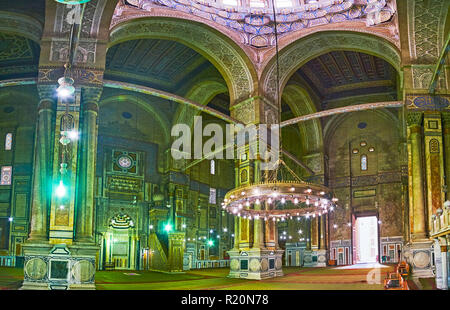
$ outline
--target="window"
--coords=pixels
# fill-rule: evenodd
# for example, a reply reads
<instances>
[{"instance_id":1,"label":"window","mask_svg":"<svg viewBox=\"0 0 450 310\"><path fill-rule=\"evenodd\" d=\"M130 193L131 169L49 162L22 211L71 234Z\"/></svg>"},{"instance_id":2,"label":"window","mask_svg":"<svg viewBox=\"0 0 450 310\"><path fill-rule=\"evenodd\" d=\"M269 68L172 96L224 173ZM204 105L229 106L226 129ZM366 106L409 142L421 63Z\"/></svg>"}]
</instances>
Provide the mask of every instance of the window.
<instances>
[{"instance_id":1,"label":"window","mask_svg":"<svg viewBox=\"0 0 450 310\"><path fill-rule=\"evenodd\" d=\"M277 0L275 1L275 5L277 8L281 8L292 7L292 0Z\"/></svg>"},{"instance_id":2,"label":"window","mask_svg":"<svg viewBox=\"0 0 450 310\"><path fill-rule=\"evenodd\" d=\"M213 160L211 160L210 165L210 173L213 175L215 175L215 161Z\"/></svg>"},{"instance_id":3,"label":"window","mask_svg":"<svg viewBox=\"0 0 450 310\"><path fill-rule=\"evenodd\" d=\"M362 171L366 171L367 169L367 157L366 155L362 155L361 158L361 169Z\"/></svg>"},{"instance_id":4,"label":"window","mask_svg":"<svg viewBox=\"0 0 450 310\"><path fill-rule=\"evenodd\" d=\"M250 0L250 7L253 8L264 8L265 6L265 4L263 0Z\"/></svg>"},{"instance_id":5,"label":"window","mask_svg":"<svg viewBox=\"0 0 450 310\"><path fill-rule=\"evenodd\" d=\"M11 185L12 171L12 166L4 166L1 168L0 185Z\"/></svg>"},{"instance_id":6,"label":"window","mask_svg":"<svg viewBox=\"0 0 450 310\"><path fill-rule=\"evenodd\" d=\"M210 204L216 204L216 189L214 188L210 188L210 192L209 201Z\"/></svg>"},{"instance_id":7,"label":"window","mask_svg":"<svg viewBox=\"0 0 450 310\"><path fill-rule=\"evenodd\" d=\"M5 150L11 150L12 148L12 133L7 133L5 139Z\"/></svg>"},{"instance_id":8,"label":"window","mask_svg":"<svg viewBox=\"0 0 450 310\"><path fill-rule=\"evenodd\" d=\"M221 2L225 5L237 6L238 5L238 1L236 0L224 0Z\"/></svg>"}]
</instances>

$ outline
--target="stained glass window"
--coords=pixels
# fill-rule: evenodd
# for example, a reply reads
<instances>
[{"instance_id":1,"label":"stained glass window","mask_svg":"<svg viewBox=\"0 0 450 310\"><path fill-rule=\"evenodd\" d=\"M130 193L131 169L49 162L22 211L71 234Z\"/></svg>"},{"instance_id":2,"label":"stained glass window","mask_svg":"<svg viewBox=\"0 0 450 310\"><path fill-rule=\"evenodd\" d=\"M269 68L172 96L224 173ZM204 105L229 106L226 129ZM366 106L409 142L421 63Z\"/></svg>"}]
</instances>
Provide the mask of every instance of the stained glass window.
<instances>
[{"instance_id":1,"label":"stained glass window","mask_svg":"<svg viewBox=\"0 0 450 310\"><path fill-rule=\"evenodd\" d=\"M367 157L366 155L362 155L361 158L361 170L366 171L367 169Z\"/></svg>"},{"instance_id":2,"label":"stained glass window","mask_svg":"<svg viewBox=\"0 0 450 310\"><path fill-rule=\"evenodd\" d=\"M216 204L216 189L214 188L210 188L210 192L209 203L212 204Z\"/></svg>"},{"instance_id":3,"label":"stained glass window","mask_svg":"<svg viewBox=\"0 0 450 310\"><path fill-rule=\"evenodd\" d=\"M4 166L1 168L0 185L11 185L12 171L12 166Z\"/></svg>"},{"instance_id":4,"label":"stained glass window","mask_svg":"<svg viewBox=\"0 0 450 310\"><path fill-rule=\"evenodd\" d=\"M5 150L11 150L12 148L12 133L7 133L5 139Z\"/></svg>"},{"instance_id":5,"label":"stained glass window","mask_svg":"<svg viewBox=\"0 0 450 310\"><path fill-rule=\"evenodd\" d=\"M215 175L215 161L213 160L211 160L210 165L210 173L213 175Z\"/></svg>"}]
</instances>

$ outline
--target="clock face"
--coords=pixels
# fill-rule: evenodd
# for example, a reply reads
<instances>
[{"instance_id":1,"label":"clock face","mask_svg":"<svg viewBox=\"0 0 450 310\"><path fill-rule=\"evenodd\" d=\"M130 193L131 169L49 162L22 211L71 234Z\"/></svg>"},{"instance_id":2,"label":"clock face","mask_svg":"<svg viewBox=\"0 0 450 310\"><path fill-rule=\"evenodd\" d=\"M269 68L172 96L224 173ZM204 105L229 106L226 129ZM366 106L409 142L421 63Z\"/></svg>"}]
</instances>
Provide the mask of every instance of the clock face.
<instances>
[{"instance_id":1,"label":"clock face","mask_svg":"<svg viewBox=\"0 0 450 310\"><path fill-rule=\"evenodd\" d=\"M121 156L118 160L119 167L126 168L126 169L131 167L132 165L132 160L127 156Z\"/></svg>"}]
</instances>

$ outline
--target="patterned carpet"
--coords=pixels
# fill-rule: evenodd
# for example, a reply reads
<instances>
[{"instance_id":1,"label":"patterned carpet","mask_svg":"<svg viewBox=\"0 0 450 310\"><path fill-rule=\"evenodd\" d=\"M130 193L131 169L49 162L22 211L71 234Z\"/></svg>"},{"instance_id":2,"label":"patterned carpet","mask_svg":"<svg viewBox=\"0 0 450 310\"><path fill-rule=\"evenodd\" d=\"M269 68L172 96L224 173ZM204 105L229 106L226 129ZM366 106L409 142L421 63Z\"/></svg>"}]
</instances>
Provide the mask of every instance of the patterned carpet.
<instances>
[{"instance_id":1,"label":"patterned carpet","mask_svg":"<svg viewBox=\"0 0 450 310\"><path fill-rule=\"evenodd\" d=\"M383 278L387 272L393 270L393 266L389 265L385 268L338 269L334 267L318 268L310 268L288 267L283 268L285 276L263 281L227 278L228 268L194 270L181 274L171 274L149 271L97 271L96 276L96 287L100 290L383 290ZM23 277L23 269L0 267L0 290L12 290L20 288ZM373 276L377 274L378 278Z\"/></svg>"}]
</instances>

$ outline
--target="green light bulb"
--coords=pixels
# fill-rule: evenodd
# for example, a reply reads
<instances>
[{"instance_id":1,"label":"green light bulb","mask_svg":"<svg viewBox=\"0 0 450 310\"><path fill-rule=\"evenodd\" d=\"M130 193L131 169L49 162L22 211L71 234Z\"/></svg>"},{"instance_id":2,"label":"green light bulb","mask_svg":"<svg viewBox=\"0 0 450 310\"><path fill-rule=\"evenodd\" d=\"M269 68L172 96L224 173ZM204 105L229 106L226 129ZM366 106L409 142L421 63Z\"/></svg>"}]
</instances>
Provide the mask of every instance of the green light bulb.
<instances>
[{"instance_id":1,"label":"green light bulb","mask_svg":"<svg viewBox=\"0 0 450 310\"><path fill-rule=\"evenodd\" d=\"M165 224L164 230L167 232L173 231L172 230L172 226L169 222L166 226Z\"/></svg>"},{"instance_id":2,"label":"green light bulb","mask_svg":"<svg viewBox=\"0 0 450 310\"><path fill-rule=\"evenodd\" d=\"M55 192L58 197L60 197L60 198L65 196L67 191L65 186L64 185L62 180L61 180L57 188L56 187L56 192Z\"/></svg>"}]
</instances>

